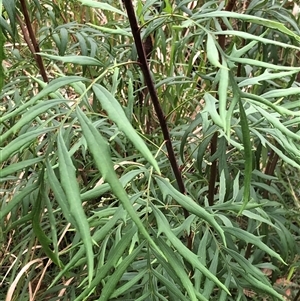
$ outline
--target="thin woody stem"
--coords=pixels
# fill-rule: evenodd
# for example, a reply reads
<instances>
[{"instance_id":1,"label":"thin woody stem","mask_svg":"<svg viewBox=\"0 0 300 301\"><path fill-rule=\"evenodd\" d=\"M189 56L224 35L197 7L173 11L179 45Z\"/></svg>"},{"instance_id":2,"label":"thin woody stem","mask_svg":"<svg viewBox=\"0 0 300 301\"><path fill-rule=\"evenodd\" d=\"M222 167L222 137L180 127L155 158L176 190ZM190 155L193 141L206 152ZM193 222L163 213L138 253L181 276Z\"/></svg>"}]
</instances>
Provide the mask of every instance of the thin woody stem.
<instances>
[{"instance_id":1,"label":"thin woody stem","mask_svg":"<svg viewBox=\"0 0 300 301\"><path fill-rule=\"evenodd\" d=\"M20 0L21 8L23 16L24 15L26 27L27 27L28 32L32 45L29 45L29 40L27 36L27 40L25 37L25 39L30 49L33 54L36 61L42 77L44 81L44 82L48 82L48 78L45 69L41 56L39 55L40 49L33 30L28 12L25 0ZM24 33L24 29L22 29L24 35L27 35L26 30Z\"/></svg>"},{"instance_id":2,"label":"thin woody stem","mask_svg":"<svg viewBox=\"0 0 300 301\"><path fill-rule=\"evenodd\" d=\"M181 193L185 193L185 188L182 177L180 169L179 169L175 155L171 141L169 132L165 116L160 105L157 93L152 79L143 45L140 34L140 29L138 25L133 6L131 0L124 0L124 4L126 8L132 32L134 38L137 51L139 57L140 67L141 67L148 90L150 96L157 116L160 124L168 153L168 157L180 191ZM189 217L189 212L185 209L183 209L185 218Z\"/></svg>"}]
</instances>

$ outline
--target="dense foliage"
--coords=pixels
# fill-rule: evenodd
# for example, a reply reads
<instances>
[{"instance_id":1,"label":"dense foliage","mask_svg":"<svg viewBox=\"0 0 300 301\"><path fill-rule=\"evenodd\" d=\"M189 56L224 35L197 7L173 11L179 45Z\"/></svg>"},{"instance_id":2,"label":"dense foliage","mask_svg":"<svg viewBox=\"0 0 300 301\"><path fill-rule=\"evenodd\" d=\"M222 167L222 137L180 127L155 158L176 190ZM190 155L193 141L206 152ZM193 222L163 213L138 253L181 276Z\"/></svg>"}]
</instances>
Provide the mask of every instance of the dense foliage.
<instances>
[{"instance_id":1,"label":"dense foliage","mask_svg":"<svg viewBox=\"0 0 300 301\"><path fill-rule=\"evenodd\" d=\"M8 300L213 300L297 300L300 295L299 258L299 220L300 117L299 86L300 30L297 4L287 0L219 1L147 1L43 0L2 0L0 24L1 95L0 114L0 266L0 300Z\"/></svg>"}]
</instances>

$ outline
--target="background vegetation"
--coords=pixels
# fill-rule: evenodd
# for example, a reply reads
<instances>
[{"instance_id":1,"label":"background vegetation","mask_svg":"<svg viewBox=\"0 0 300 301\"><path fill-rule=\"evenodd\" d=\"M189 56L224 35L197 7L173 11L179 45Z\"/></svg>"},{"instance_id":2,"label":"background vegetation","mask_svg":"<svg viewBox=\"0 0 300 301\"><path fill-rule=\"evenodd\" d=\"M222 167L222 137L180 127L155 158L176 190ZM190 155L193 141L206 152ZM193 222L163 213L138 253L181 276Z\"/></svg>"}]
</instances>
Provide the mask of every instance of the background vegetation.
<instances>
[{"instance_id":1,"label":"background vegetation","mask_svg":"<svg viewBox=\"0 0 300 301\"><path fill-rule=\"evenodd\" d=\"M1 93L0 116L0 267L0 300L8 300L225 300L298 300L300 295L299 256L299 171L300 163L299 40L299 7L292 1L260 0L246 1L136 1L52 0L2 0L0 24Z\"/></svg>"}]
</instances>

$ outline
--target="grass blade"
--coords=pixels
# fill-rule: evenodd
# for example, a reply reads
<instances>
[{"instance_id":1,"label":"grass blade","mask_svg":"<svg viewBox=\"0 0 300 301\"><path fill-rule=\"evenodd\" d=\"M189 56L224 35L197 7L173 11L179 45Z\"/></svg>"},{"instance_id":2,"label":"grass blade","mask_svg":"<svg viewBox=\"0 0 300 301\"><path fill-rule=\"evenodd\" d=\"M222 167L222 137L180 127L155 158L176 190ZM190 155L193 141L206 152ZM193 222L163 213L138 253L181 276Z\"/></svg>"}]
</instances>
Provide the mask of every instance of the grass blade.
<instances>
[{"instance_id":1,"label":"grass blade","mask_svg":"<svg viewBox=\"0 0 300 301\"><path fill-rule=\"evenodd\" d=\"M224 231L248 243L250 243L257 246L259 248L267 253L271 256L276 258L280 261L285 264L284 260L281 257L281 256L271 249L259 239L260 238L242 229L234 227L223 227Z\"/></svg>"},{"instance_id":2,"label":"grass blade","mask_svg":"<svg viewBox=\"0 0 300 301\"><path fill-rule=\"evenodd\" d=\"M116 123L119 129L124 132L125 135L129 138L136 148L136 149L140 151L147 161L152 164L156 171L160 174L160 170L156 161L152 154L145 144L141 137L137 133L129 121L124 111L119 103L105 88L98 84L93 85L93 89L97 98L100 102L105 111L107 111L109 118Z\"/></svg>"},{"instance_id":3,"label":"grass blade","mask_svg":"<svg viewBox=\"0 0 300 301\"><path fill-rule=\"evenodd\" d=\"M131 253L121 261L121 262L118 266L113 274L109 275L109 276L108 280L103 288L99 301L107 301L115 289L117 284L121 277L123 275L127 268L139 253L140 251L143 247L145 243L145 241L144 241L137 246L132 253Z\"/></svg>"},{"instance_id":4,"label":"grass blade","mask_svg":"<svg viewBox=\"0 0 300 301\"><path fill-rule=\"evenodd\" d=\"M175 248L182 256L186 260L191 263L191 265L195 268L199 269L204 275L229 294L230 294L227 288L219 281L217 277L213 274L202 264L200 262L197 256L197 255L192 252L174 235L166 218L162 213L162 212L155 207L156 206L151 206L151 208L152 208L158 223L159 231L165 233L165 234Z\"/></svg>"},{"instance_id":5,"label":"grass blade","mask_svg":"<svg viewBox=\"0 0 300 301\"><path fill-rule=\"evenodd\" d=\"M99 284L104 277L108 275L112 268L114 268L120 259L124 254L125 251L128 247L132 240L132 238L136 232L136 231L135 227L133 227L123 235L121 239L113 250L110 251L111 256L109 256L107 261L100 269L96 271L96 276L93 280L90 286L81 293L74 301L78 301L83 300L88 296L95 286L99 285ZM111 275L109 275L110 279ZM105 285L104 288L102 289L105 289Z\"/></svg>"},{"instance_id":6,"label":"grass blade","mask_svg":"<svg viewBox=\"0 0 300 301\"><path fill-rule=\"evenodd\" d=\"M88 269L88 279L90 284L93 278L94 266L94 256L92 247L93 247L88 221L82 206L82 203L80 197L80 193L75 173L75 169L63 139L61 130L58 135L57 144L58 148L58 152L59 168L61 184L64 191L66 195L69 205L71 217L72 216L77 224L74 225L80 234L82 240L85 247L87 259Z\"/></svg>"},{"instance_id":7,"label":"grass blade","mask_svg":"<svg viewBox=\"0 0 300 301\"><path fill-rule=\"evenodd\" d=\"M111 158L108 144L81 110L77 107L76 109L77 115L81 125L83 133L96 164L104 179L106 181L110 184L111 188L114 193L120 200L124 208L137 226L142 235L149 241L150 245L160 253L162 253L150 236L148 232L145 228L143 223L139 218L130 201L127 194L119 180L114 170L113 165Z\"/></svg>"},{"instance_id":8,"label":"grass blade","mask_svg":"<svg viewBox=\"0 0 300 301\"><path fill-rule=\"evenodd\" d=\"M244 160L245 164L244 179L243 205L239 213L240 215L250 200L251 176L252 178L252 149L250 135L249 127L247 117L242 103L240 99L239 100L240 120L242 132L244 151Z\"/></svg>"},{"instance_id":9,"label":"grass blade","mask_svg":"<svg viewBox=\"0 0 300 301\"><path fill-rule=\"evenodd\" d=\"M8 158L12 156L16 153L20 151L25 147L26 147L32 143L37 137L48 132L53 131L54 127L50 128L44 129L35 129L21 135L15 139L10 142L7 146L0 150L0 164L7 160ZM0 141L4 142L6 142L1 140L3 139L0 139ZM1 142L0 143L1 146Z\"/></svg>"},{"instance_id":10,"label":"grass blade","mask_svg":"<svg viewBox=\"0 0 300 301\"><path fill-rule=\"evenodd\" d=\"M195 202L190 198L187 196L182 194L173 187L168 180L157 176L155 176L155 178L163 193L171 195L180 205L186 209L191 213L192 213L208 222L219 234L222 238L223 242L226 246L226 240L224 234L224 232L220 226L215 220L213 215L201 207Z\"/></svg>"}]
</instances>

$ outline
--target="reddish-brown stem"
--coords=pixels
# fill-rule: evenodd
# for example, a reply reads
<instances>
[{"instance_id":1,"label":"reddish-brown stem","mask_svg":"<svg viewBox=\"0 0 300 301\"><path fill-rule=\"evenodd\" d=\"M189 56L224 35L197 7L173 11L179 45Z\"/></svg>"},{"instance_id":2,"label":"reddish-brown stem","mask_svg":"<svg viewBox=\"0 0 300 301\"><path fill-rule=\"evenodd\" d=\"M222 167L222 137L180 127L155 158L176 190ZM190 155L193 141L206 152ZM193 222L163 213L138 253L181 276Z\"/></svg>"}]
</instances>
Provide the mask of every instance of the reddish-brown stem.
<instances>
[{"instance_id":1,"label":"reddish-brown stem","mask_svg":"<svg viewBox=\"0 0 300 301\"><path fill-rule=\"evenodd\" d=\"M133 6L131 0L124 0L124 4L126 8L132 32L135 42L140 64L148 90L148 92L152 100L153 105L161 127L163 135L165 141L168 154L168 158L172 168L180 192L185 194L185 188L182 177L181 172L177 163L170 136L165 116L160 105L156 89L153 82L148 64L146 55L141 38L140 33L140 29L137 22ZM187 237L187 246L191 251L193 244L193 233L191 230L190 233ZM183 207L184 218L188 218L189 212Z\"/></svg>"},{"instance_id":2,"label":"reddish-brown stem","mask_svg":"<svg viewBox=\"0 0 300 301\"><path fill-rule=\"evenodd\" d=\"M217 160L215 159L212 163L210 167L210 176L209 180L208 197L208 202L209 206L213 206L214 204L215 189L215 185L217 178ZM211 157L214 155L217 149L218 134L216 131L213 136L210 145L210 149Z\"/></svg>"},{"instance_id":3,"label":"reddish-brown stem","mask_svg":"<svg viewBox=\"0 0 300 301\"><path fill-rule=\"evenodd\" d=\"M33 55L35 60L36 60L36 57L35 50L31 42L29 37L27 28L25 27L21 18L17 13L17 16L16 16L19 22L20 27L23 34L24 39L29 49Z\"/></svg>"},{"instance_id":4,"label":"reddish-brown stem","mask_svg":"<svg viewBox=\"0 0 300 301\"><path fill-rule=\"evenodd\" d=\"M124 0L124 4L126 8L130 24L136 47L139 58L140 66L142 70L143 74L148 90L150 96L157 116L162 130L163 136L165 141L168 154L168 158L170 163L178 185L180 193L185 193L185 188L180 170L177 163L170 136L165 116L160 105L157 93L152 79L145 52L141 38L140 33L140 29L137 22L134 9L131 0ZM184 215L186 219L189 215L189 212L184 208Z\"/></svg>"},{"instance_id":5,"label":"reddish-brown stem","mask_svg":"<svg viewBox=\"0 0 300 301\"><path fill-rule=\"evenodd\" d=\"M279 155L272 150L271 150L267 164L265 171L265 174L270 176L274 175L274 173L277 163L279 159ZM266 190L264 190L264 192L263 196L265 199L268 198L268 191ZM269 180L267 184L269 185L271 184L271 180Z\"/></svg>"},{"instance_id":6,"label":"reddish-brown stem","mask_svg":"<svg viewBox=\"0 0 300 301\"><path fill-rule=\"evenodd\" d=\"M24 15L26 27L27 27L28 34L30 38L33 48L29 45L29 41L28 36L25 40L31 52L34 50L33 54L36 61L42 77L44 81L44 82L48 82L48 78L45 69L41 56L39 55L40 49L34 33L29 15L26 4L26 0L20 0L22 14ZM22 28L24 36L25 34Z\"/></svg>"},{"instance_id":7,"label":"reddish-brown stem","mask_svg":"<svg viewBox=\"0 0 300 301\"><path fill-rule=\"evenodd\" d=\"M237 0L229 0L227 3L226 8L225 6L225 11L232 11L235 5L236 1Z\"/></svg>"}]
</instances>

